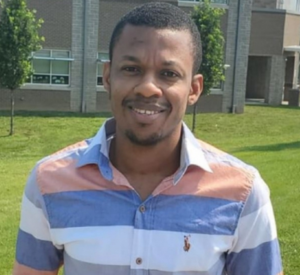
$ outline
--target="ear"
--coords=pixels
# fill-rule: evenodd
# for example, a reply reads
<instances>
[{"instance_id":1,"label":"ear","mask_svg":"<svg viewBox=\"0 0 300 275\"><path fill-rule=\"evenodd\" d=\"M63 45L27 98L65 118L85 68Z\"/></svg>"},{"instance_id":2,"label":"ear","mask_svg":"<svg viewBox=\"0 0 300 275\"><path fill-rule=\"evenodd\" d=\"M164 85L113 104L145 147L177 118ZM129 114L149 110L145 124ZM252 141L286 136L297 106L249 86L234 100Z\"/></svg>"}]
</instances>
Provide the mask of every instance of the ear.
<instances>
[{"instance_id":1,"label":"ear","mask_svg":"<svg viewBox=\"0 0 300 275\"><path fill-rule=\"evenodd\" d=\"M195 104L200 96L203 90L203 77L201 74L198 74L194 75L191 83L190 92L188 98L188 104L191 105Z\"/></svg>"},{"instance_id":2,"label":"ear","mask_svg":"<svg viewBox=\"0 0 300 275\"><path fill-rule=\"evenodd\" d=\"M110 95L110 90L111 86L110 81L110 76L111 64L110 62L106 62L105 64L104 62L103 73L103 83L104 87Z\"/></svg>"}]
</instances>

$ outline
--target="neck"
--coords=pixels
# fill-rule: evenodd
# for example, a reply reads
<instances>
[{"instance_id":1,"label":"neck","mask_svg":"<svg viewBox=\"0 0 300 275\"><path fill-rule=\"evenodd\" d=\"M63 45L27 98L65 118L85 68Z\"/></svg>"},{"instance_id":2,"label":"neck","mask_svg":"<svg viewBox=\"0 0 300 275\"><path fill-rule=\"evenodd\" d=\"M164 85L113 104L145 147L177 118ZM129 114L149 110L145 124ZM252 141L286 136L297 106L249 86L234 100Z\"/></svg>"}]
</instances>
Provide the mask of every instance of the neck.
<instances>
[{"instance_id":1,"label":"neck","mask_svg":"<svg viewBox=\"0 0 300 275\"><path fill-rule=\"evenodd\" d=\"M116 133L116 138L112 142L110 150L110 159L112 163L119 171L125 175L131 174L132 175L148 175L146 174L159 175L166 177L172 175L179 168L180 162L181 138L180 134L178 138L168 139L164 140L153 146L141 146L134 144L126 138L123 138Z\"/></svg>"}]
</instances>

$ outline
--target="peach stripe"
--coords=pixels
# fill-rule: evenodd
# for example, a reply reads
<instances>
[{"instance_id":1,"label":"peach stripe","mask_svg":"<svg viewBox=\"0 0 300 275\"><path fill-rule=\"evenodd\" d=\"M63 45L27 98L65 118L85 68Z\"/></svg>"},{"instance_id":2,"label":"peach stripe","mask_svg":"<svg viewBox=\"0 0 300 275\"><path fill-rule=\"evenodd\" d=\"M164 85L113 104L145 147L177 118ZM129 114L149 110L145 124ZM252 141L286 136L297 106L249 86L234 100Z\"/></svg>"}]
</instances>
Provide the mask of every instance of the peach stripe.
<instances>
[{"instance_id":1,"label":"peach stripe","mask_svg":"<svg viewBox=\"0 0 300 275\"><path fill-rule=\"evenodd\" d=\"M75 149L87 147L87 145L86 141L82 141L78 142L62 149L52 154L51 156L56 156L65 152L72 151Z\"/></svg>"},{"instance_id":2,"label":"peach stripe","mask_svg":"<svg viewBox=\"0 0 300 275\"><path fill-rule=\"evenodd\" d=\"M239 168L228 166L217 165L210 165L214 173L208 173L203 170L201 170L197 167L190 167L179 183L175 186L164 191L164 195L189 195L200 196L240 201L245 201L251 189L252 185L253 175L247 171Z\"/></svg>"},{"instance_id":3,"label":"peach stripe","mask_svg":"<svg viewBox=\"0 0 300 275\"><path fill-rule=\"evenodd\" d=\"M42 271L33 269L20 264L16 261L15 262L13 271L13 275L56 275L58 274L58 270L52 271Z\"/></svg>"},{"instance_id":4,"label":"peach stripe","mask_svg":"<svg viewBox=\"0 0 300 275\"><path fill-rule=\"evenodd\" d=\"M38 171L37 180L42 194L47 194L61 192L72 191L95 190L128 190L128 187L124 186L117 185L103 178L99 170L98 166L93 164L78 168L76 166L76 160L68 159L58 159L60 160L50 161L52 160L47 161L40 166Z\"/></svg>"}]
</instances>

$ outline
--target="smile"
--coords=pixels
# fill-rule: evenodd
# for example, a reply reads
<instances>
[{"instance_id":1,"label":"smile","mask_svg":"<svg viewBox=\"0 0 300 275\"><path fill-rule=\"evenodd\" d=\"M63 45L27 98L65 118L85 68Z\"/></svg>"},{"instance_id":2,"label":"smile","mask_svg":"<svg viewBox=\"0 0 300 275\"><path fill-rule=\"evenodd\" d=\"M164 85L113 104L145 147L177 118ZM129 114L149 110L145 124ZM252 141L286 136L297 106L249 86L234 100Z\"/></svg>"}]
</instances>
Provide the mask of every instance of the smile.
<instances>
[{"instance_id":1,"label":"smile","mask_svg":"<svg viewBox=\"0 0 300 275\"><path fill-rule=\"evenodd\" d=\"M156 111L146 110L142 109L132 108L132 110L139 114L148 115L152 115L157 114L163 111Z\"/></svg>"}]
</instances>

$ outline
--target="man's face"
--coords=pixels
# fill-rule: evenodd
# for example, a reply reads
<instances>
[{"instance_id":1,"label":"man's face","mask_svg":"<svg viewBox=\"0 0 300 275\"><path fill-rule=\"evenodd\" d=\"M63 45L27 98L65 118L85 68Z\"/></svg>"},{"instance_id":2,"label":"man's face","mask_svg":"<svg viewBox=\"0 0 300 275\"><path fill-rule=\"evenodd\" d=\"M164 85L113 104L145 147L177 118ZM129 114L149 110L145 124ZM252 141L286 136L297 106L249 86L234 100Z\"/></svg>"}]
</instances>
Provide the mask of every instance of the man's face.
<instances>
[{"instance_id":1,"label":"man's face","mask_svg":"<svg viewBox=\"0 0 300 275\"><path fill-rule=\"evenodd\" d=\"M106 64L104 68L104 85L110 94L112 111L117 123L117 134L127 138L133 143L146 146L154 145L167 138L180 138L181 122L185 112L187 104L194 104L197 100L201 93L203 80L201 75L193 75L193 59L191 35L188 31L163 29L159 30L147 27L138 27L126 25L115 46L111 63Z\"/></svg>"}]
</instances>

